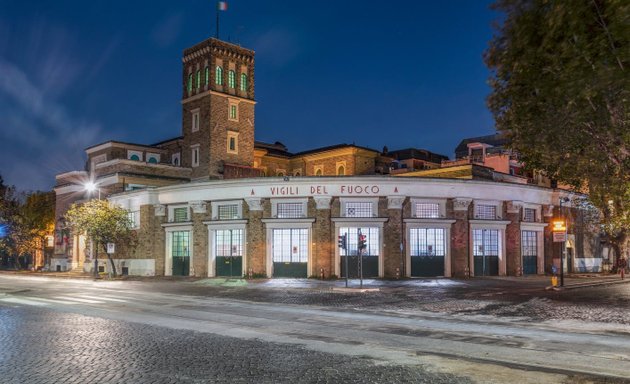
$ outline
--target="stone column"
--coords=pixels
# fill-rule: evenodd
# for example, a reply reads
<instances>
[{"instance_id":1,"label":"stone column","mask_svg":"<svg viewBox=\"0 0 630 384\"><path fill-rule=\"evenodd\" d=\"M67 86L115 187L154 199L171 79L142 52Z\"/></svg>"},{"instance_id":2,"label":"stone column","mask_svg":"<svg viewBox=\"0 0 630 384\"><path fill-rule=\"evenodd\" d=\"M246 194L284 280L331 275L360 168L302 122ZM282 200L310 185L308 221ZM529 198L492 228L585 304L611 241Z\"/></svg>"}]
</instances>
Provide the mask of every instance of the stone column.
<instances>
[{"instance_id":1,"label":"stone column","mask_svg":"<svg viewBox=\"0 0 630 384\"><path fill-rule=\"evenodd\" d=\"M263 214L263 203L261 198L246 198L249 214L248 222L246 227L247 251L247 267L251 268L254 274L266 275L266 237L264 223L262 222Z\"/></svg>"},{"instance_id":2,"label":"stone column","mask_svg":"<svg viewBox=\"0 0 630 384\"><path fill-rule=\"evenodd\" d=\"M509 276L522 276L521 238L520 221L521 211L523 204L521 201L507 201L507 207L506 220L511 221L506 227L505 239L506 243L506 274Z\"/></svg>"},{"instance_id":3,"label":"stone column","mask_svg":"<svg viewBox=\"0 0 630 384\"><path fill-rule=\"evenodd\" d=\"M165 276L165 258L166 236L164 228L160 225L166 221L166 206L157 204L147 210L151 213L147 217L149 221L147 224L147 235L144 240L147 244L143 247L151 253L146 256L155 260L155 274L158 276ZM142 207L141 209L141 228L144 223Z\"/></svg>"},{"instance_id":4,"label":"stone column","mask_svg":"<svg viewBox=\"0 0 630 384\"><path fill-rule=\"evenodd\" d=\"M192 201L190 205L192 216L193 233L191 235L193 253L192 257L193 265L192 275L198 277L208 276L208 231L206 225L202 223L205 220L209 220L206 203L202 201Z\"/></svg>"},{"instance_id":5,"label":"stone column","mask_svg":"<svg viewBox=\"0 0 630 384\"><path fill-rule=\"evenodd\" d=\"M334 271L335 249L337 242L331 220L331 196L315 196L309 203L309 216L316 217L312 227L312 240L313 244L312 251L312 269L311 274L320 277L320 270L324 270L325 277L329 277Z\"/></svg>"},{"instance_id":6,"label":"stone column","mask_svg":"<svg viewBox=\"0 0 630 384\"><path fill-rule=\"evenodd\" d=\"M452 201L452 211L447 215L456 220L451 229L451 268L453 277L469 277L471 274L470 265L472 256L470 253L470 236L469 219L472 199L468 198L454 198Z\"/></svg>"},{"instance_id":7,"label":"stone column","mask_svg":"<svg viewBox=\"0 0 630 384\"><path fill-rule=\"evenodd\" d=\"M403 233L402 208L406 197L402 196L387 196L387 213L388 221L384 223L383 231L384 243L384 270L384 277L396 277L397 275L402 278L405 260L404 250L401 250L401 245L403 241Z\"/></svg>"}]
</instances>

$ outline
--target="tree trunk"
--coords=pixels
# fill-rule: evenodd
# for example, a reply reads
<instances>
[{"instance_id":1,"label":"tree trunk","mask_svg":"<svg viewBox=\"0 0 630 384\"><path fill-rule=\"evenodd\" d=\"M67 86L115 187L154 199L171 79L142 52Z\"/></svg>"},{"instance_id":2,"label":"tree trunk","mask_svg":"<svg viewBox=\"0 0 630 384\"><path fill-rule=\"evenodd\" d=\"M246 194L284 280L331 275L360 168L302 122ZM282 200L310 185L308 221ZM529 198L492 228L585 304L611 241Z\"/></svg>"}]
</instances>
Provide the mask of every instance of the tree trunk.
<instances>
[{"instance_id":1,"label":"tree trunk","mask_svg":"<svg viewBox=\"0 0 630 384\"><path fill-rule=\"evenodd\" d=\"M95 252L94 257L94 269L93 273L95 278L99 277L98 276L98 243L99 242L95 241L94 252Z\"/></svg>"}]
</instances>

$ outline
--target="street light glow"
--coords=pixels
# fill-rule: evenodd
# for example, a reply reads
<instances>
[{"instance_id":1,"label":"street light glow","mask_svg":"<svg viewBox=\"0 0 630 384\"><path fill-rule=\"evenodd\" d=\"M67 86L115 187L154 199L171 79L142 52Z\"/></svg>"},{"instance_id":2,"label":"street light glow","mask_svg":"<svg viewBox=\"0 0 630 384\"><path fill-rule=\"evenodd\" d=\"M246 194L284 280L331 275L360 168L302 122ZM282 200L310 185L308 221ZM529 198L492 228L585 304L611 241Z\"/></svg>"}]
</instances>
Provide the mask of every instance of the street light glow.
<instances>
[{"instance_id":1,"label":"street light glow","mask_svg":"<svg viewBox=\"0 0 630 384\"><path fill-rule=\"evenodd\" d=\"M87 192L92 192L96 190L97 188L97 187L95 183L90 181L90 182L85 183L84 186L85 190L89 191Z\"/></svg>"}]
</instances>

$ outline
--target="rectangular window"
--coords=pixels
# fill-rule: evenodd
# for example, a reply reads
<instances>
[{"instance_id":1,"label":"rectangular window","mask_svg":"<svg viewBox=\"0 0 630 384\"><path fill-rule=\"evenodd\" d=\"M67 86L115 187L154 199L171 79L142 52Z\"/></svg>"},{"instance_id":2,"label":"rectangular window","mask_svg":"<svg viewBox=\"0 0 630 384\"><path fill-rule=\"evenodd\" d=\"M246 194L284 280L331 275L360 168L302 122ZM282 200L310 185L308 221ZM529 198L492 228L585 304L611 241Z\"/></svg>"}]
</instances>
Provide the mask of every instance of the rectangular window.
<instances>
[{"instance_id":1,"label":"rectangular window","mask_svg":"<svg viewBox=\"0 0 630 384\"><path fill-rule=\"evenodd\" d=\"M177 231L172 233L172 257L189 257L189 241L190 231Z\"/></svg>"},{"instance_id":2,"label":"rectangular window","mask_svg":"<svg viewBox=\"0 0 630 384\"><path fill-rule=\"evenodd\" d=\"M440 211L439 208L439 204L435 203L415 203L415 217L420 218L439 218Z\"/></svg>"},{"instance_id":3,"label":"rectangular window","mask_svg":"<svg viewBox=\"0 0 630 384\"><path fill-rule=\"evenodd\" d=\"M410 231L410 244L409 244L411 256L445 256L445 245L444 234L445 230L440 228L411 228Z\"/></svg>"},{"instance_id":4,"label":"rectangular window","mask_svg":"<svg viewBox=\"0 0 630 384\"><path fill-rule=\"evenodd\" d=\"M195 167L199 166L199 146L197 146L192 148L192 155L191 153L192 159L192 166Z\"/></svg>"},{"instance_id":5,"label":"rectangular window","mask_svg":"<svg viewBox=\"0 0 630 384\"><path fill-rule=\"evenodd\" d=\"M229 150L233 152L234 151L236 150L236 141L235 137L230 137L229 140Z\"/></svg>"},{"instance_id":6,"label":"rectangular window","mask_svg":"<svg viewBox=\"0 0 630 384\"><path fill-rule=\"evenodd\" d=\"M199 129L199 111L196 111L192 113L192 132L197 132Z\"/></svg>"},{"instance_id":7,"label":"rectangular window","mask_svg":"<svg viewBox=\"0 0 630 384\"><path fill-rule=\"evenodd\" d=\"M495 220L497 216L496 217L496 213L497 207L493 205L485 205L479 204L481 205L475 205L475 218L482 219Z\"/></svg>"},{"instance_id":8,"label":"rectangular window","mask_svg":"<svg viewBox=\"0 0 630 384\"><path fill-rule=\"evenodd\" d=\"M238 205L236 204L231 204L227 205L219 205L218 208L218 214L217 218L220 220L226 220L237 219L239 218L238 209Z\"/></svg>"},{"instance_id":9,"label":"rectangular window","mask_svg":"<svg viewBox=\"0 0 630 384\"><path fill-rule=\"evenodd\" d=\"M188 221L188 208L186 207L179 207L173 209L173 221L176 222L184 222Z\"/></svg>"},{"instance_id":10,"label":"rectangular window","mask_svg":"<svg viewBox=\"0 0 630 384\"><path fill-rule=\"evenodd\" d=\"M528 222L535 222L536 220L536 209L532 208L524 208L523 213L523 221Z\"/></svg>"},{"instance_id":11,"label":"rectangular window","mask_svg":"<svg viewBox=\"0 0 630 384\"><path fill-rule=\"evenodd\" d=\"M242 256L243 252L243 229L231 229L229 230L217 230L215 234L215 250L216 256L221 257Z\"/></svg>"},{"instance_id":12,"label":"rectangular window","mask_svg":"<svg viewBox=\"0 0 630 384\"><path fill-rule=\"evenodd\" d=\"M238 116L238 109L237 105L233 104L231 104L229 110L229 119L232 120L237 120Z\"/></svg>"},{"instance_id":13,"label":"rectangular window","mask_svg":"<svg viewBox=\"0 0 630 384\"><path fill-rule=\"evenodd\" d=\"M345 217L373 217L373 203L369 202L347 202L345 205Z\"/></svg>"},{"instance_id":14,"label":"rectangular window","mask_svg":"<svg viewBox=\"0 0 630 384\"><path fill-rule=\"evenodd\" d=\"M140 225L140 212L138 211L131 211L129 212L128 213L128 217L129 223L131 228L138 228Z\"/></svg>"},{"instance_id":15,"label":"rectangular window","mask_svg":"<svg viewBox=\"0 0 630 384\"><path fill-rule=\"evenodd\" d=\"M533 256L537 256L537 231L522 231L522 257Z\"/></svg>"},{"instance_id":16,"label":"rectangular window","mask_svg":"<svg viewBox=\"0 0 630 384\"><path fill-rule=\"evenodd\" d=\"M308 262L308 229L304 228L295 228L291 229L273 229L272 238L272 252L273 262L285 262L304 263Z\"/></svg>"},{"instance_id":17,"label":"rectangular window","mask_svg":"<svg viewBox=\"0 0 630 384\"><path fill-rule=\"evenodd\" d=\"M298 218L303 217L303 203L277 203L277 218Z\"/></svg>"},{"instance_id":18,"label":"rectangular window","mask_svg":"<svg viewBox=\"0 0 630 384\"><path fill-rule=\"evenodd\" d=\"M477 229L479 230L473 230L473 256L499 256L499 230Z\"/></svg>"},{"instance_id":19,"label":"rectangular window","mask_svg":"<svg viewBox=\"0 0 630 384\"><path fill-rule=\"evenodd\" d=\"M366 236L366 243L367 247L362 255L367 256L379 256L379 235L380 229L375 227L367 227L363 228L353 227L341 227L339 231L340 236L346 235L347 247L348 248L339 250L341 256L354 256L358 254L358 239L359 231Z\"/></svg>"}]
</instances>

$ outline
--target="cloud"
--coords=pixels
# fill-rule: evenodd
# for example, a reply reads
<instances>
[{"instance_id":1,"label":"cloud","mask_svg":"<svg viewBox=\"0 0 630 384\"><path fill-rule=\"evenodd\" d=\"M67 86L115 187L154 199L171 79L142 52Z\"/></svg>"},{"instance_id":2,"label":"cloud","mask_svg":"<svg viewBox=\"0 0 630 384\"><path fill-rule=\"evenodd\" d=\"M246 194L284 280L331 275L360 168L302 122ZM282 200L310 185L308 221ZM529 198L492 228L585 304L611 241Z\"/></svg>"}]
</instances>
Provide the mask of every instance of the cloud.
<instances>
[{"instance_id":1,"label":"cloud","mask_svg":"<svg viewBox=\"0 0 630 384\"><path fill-rule=\"evenodd\" d=\"M74 169L84 161L83 148L95 143L102 129L98 123L81 120L71 115L64 107L48 97L42 88L38 88L26 72L7 60L0 58L0 172L8 184L14 184L21 189L50 189L54 183L54 174Z\"/></svg>"},{"instance_id":2,"label":"cloud","mask_svg":"<svg viewBox=\"0 0 630 384\"><path fill-rule=\"evenodd\" d=\"M268 63L276 67L281 68L287 65L300 55L301 52L300 45L296 38L294 33L292 33L288 30L276 27L269 30L259 36L252 46L256 46L256 54L259 59L263 59Z\"/></svg>"},{"instance_id":3,"label":"cloud","mask_svg":"<svg viewBox=\"0 0 630 384\"><path fill-rule=\"evenodd\" d=\"M175 42L181 31L184 18L183 13L176 13L168 16L154 27L151 36L154 42L161 47L167 47Z\"/></svg>"}]
</instances>

